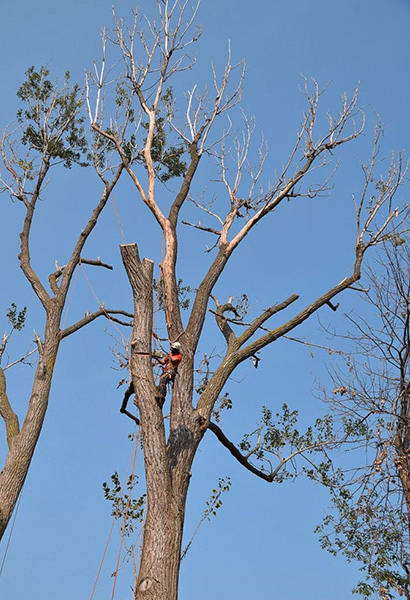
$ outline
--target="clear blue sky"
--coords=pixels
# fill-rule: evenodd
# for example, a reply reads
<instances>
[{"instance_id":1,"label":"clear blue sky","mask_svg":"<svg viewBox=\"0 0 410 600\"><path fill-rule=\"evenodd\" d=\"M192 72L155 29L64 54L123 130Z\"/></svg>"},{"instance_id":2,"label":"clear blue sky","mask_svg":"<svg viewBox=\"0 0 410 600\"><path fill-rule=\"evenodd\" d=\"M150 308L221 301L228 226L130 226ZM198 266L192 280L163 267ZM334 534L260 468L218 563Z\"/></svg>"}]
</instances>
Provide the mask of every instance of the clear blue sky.
<instances>
[{"instance_id":1,"label":"clear blue sky","mask_svg":"<svg viewBox=\"0 0 410 600\"><path fill-rule=\"evenodd\" d=\"M246 59L247 69L242 107L247 115L254 115L270 146L269 168L272 172L287 158L304 106L299 89L301 74L331 85L323 100L323 108L337 111L341 93L361 82L359 104L367 114L369 126L365 136L341 154L343 161L330 198L289 204L244 245L217 291L221 298L246 292L255 311L297 292L303 304L347 275L352 258L354 222L351 194L361 186L359 159L366 160L372 142L371 123L379 113L386 127L382 154L389 155L391 148L408 150L410 125L409 99L410 95L410 0L258 0L251 3L238 0L204 0L198 19L205 31L197 47L197 71L186 75L176 92L186 89L194 75L202 84L211 78L210 62L222 66L229 39L234 60ZM131 451L129 422L118 414L122 391L115 388L122 375L113 369L111 348L119 332L100 321L65 342L60 351L46 422L25 487L0 587L0 597L5 600L89 599L111 521L109 507L102 494L102 484L115 469L124 475ZM180 599L346 600L357 579L357 567L323 553L312 531L330 504L326 492L305 481L279 485L264 483L242 469L208 433L195 462L188 505L186 534L193 531L217 479L230 474L233 486L216 518L202 527L181 569ZM111 24L111 1L73 0L69 2L15 0L2 3L0 27L0 64L1 68L0 129L13 120L18 105L15 93L29 65L47 65L60 80L67 69L77 81L100 55L100 27ZM305 424L324 410L315 396L315 380L326 377L325 356L285 341L265 351L258 372L246 364L229 387L235 408L224 417L224 427L235 440L252 427L264 403L275 409L285 402L300 410ZM56 175L36 217L32 251L33 261L41 274L51 273L56 259L63 264L73 240L96 197L96 178L75 169ZM17 252L22 210L4 194L0 198L1 221L0 250L0 330L6 329L5 311L12 301L29 307L26 331L9 348L13 358L31 342L33 328L41 332L42 314L18 267ZM87 271L100 300L114 308L131 308L131 295L120 264L118 246L122 240L112 206L108 206L86 254L115 264L114 274ZM159 262L161 247L161 235L126 183L114 194L127 242L138 241L142 254ZM183 232L178 274L195 287L207 263L202 251L205 238L195 241L192 232ZM10 375L9 391L19 413L24 410L31 377L30 367L17 366ZM84 278L80 272L66 323L97 307ZM113 538L95 600L109 598L120 536ZM201 350L208 352L222 341L212 323L207 329ZM121 573L116 598L130 599L130 576L125 568ZM321 335L315 318L298 333L316 340ZM117 13L130 19L133 3L125 0L116 5ZM198 195L207 185L211 173L202 169L195 191ZM348 312L357 301L352 293L342 296L342 312ZM141 0L141 10L151 12L154 0ZM322 313L325 321L334 325L330 311ZM0 457L4 457L5 439L0 446Z\"/></svg>"}]
</instances>

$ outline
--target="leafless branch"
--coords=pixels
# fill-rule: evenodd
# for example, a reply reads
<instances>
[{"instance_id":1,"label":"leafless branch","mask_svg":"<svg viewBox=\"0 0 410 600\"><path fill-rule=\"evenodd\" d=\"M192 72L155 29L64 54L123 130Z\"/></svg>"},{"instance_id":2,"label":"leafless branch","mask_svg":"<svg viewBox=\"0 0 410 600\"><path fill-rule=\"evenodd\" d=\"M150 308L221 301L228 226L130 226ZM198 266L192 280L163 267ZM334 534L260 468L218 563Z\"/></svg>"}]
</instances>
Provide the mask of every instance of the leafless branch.
<instances>
[{"instance_id":1,"label":"leafless branch","mask_svg":"<svg viewBox=\"0 0 410 600\"><path fill-rule=\"evenodd\" d=\"M209 227L205 227L201 225L201 222L198 222L198 224L191 223L187 221L183 220L182 219L182 224L198 229L205 232L211 233L219 237L220 235L220 231L214 229Z\"/></svg>"},{"instance_id":2,"label":"leafless branch","mask_svg":"<svg viewBox=\"0 0 410 600\"><path fill-rule=\"evenodd\" d=\"M134 315L125 311L112 309L101 307L96 311L92 313L86 314L84 318L81 319L72 325L66 328L61 331L61 339L67 337L93 321L98 317L103 316L109 320L118 323L123 326L132 327L132 322L126 322L116 318L111 315L123 315L132 319Z\"/></svg>"},{"instance_id":3,"label":"leafless branch","mask_svg":"<svg viewBox=\"0 0 410 600\"><path fill-rule=\"evenodd\" d=\"M29 356L30 356L38 351L38 348L34 348L26 353L24 356L10 363L3 367L3 371L5 371L10 368L20 363L25 363L25 362Z\"/></svg>"}]
</instances>

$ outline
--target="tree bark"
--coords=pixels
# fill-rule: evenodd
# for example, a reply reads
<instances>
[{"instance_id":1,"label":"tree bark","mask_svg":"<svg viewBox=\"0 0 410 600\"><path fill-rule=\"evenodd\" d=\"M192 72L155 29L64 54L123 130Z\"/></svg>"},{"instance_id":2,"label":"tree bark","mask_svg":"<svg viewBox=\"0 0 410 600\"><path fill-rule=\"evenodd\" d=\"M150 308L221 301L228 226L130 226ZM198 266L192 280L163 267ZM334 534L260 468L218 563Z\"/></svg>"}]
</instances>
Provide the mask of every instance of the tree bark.
<instances>
[{"instance_id":1,"label":"tree bark","mask_svg":"<svg viewBox=\"0 0 410 600\"><path fill-rule=\"evenodd\" d=\"M31 461L42 427L48 404L54 366L60 342L59 323L61 312L57 306L58 313L48 317L45 334L45 340L41 349L26 417L20 431L9 440L9 452L0 476L0 540L4 534L27 475Z\"/></svg>"},{"instance_id":2,"label":"tree bark","mask_svg":"<svg viewBox=\"0 0 410 600\"><path fill-rule=\"evenodd\" d=\"M122 259L133 291L135 316L131 345L130 367L135 391L135 402L139 410L143 439L147 495L147 513L143 536L141 560L135 592L136 599L177 600L179 571L186 499L189 483L191 465L203 433L192 407L192 393L182 385L173 391L173 402L178 395L178 406L183 403L185 410L178 412L178 417L172 424L167 443L162 411L156 399L158 392L154 379L152 367L152 311L153 307L152 288L153 262L146 259L141 261L135 243L121 246Z\"/></svg>"}]
</instances>

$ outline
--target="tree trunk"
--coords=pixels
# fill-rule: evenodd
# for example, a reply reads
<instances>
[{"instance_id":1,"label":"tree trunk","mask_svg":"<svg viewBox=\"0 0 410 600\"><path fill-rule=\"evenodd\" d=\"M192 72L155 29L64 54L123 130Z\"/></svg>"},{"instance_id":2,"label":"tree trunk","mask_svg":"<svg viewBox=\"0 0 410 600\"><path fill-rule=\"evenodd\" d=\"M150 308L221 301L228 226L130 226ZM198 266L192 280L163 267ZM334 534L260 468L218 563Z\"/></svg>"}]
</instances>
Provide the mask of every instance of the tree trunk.
<instances>
[{"instance_id":1,"label":"tree trunk","mask_svg":"<svg viewBox=\"0 0 410 600\"><path fill-rule=\"evenodd\" d=\"M172 494L165 494L160 490L151 489L149 495L147 517L145 526L140 568L138 575L137 587L135 591L135 599L140 600L150 599L161 600L177 600L179 571L184 518L184 507L179 506Z\"/></svg>"},{"instance_id":2,"label":"tree trunk","mask_svg":"<svg viewBox=\"0 0 410 600\"><path fill-rule=\"evenodd\" d=\"M152 288L153 262L146 259L140 261L136 244L121 245L122 258L133 291L135 316L131 344L130 366L135 392L135 402L139 410L143 437L144 459L147 493L147 514L143 537L141 560L135 593L136 599L177 600L179 571L186 500L190 476L190 468L203 432L192 406L192 391L178 383L174 389L172 402L180 407L178 418L173 420L167 444L162 410L156 399L158 392L154 379L152 367L152 311L153 307Z\"/></svg>"},{"instance_id":3,"label":"tree trunk","mask_svg":"<svg viewBox=\"0 0 410 600\"><path fill-rule=\"evenodd\" d=\"M27 413L21 431L10 440L9 452L3 468L0 474L0 540L4 534L23 486L42 427L48 404L54 366L58 351L60 340L60 335L58 324L60 315L53 315L48 321L46 326L45 341L40 354Z\"/></svg>"}]
</instances>

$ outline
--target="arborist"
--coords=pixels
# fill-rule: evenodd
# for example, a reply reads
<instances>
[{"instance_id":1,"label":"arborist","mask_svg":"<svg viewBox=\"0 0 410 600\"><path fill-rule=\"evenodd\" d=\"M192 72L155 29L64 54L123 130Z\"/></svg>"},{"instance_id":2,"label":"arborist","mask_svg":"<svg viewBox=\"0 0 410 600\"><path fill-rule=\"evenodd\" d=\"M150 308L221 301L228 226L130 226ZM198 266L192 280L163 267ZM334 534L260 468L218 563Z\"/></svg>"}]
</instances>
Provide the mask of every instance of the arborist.
<instances>
[{"instance_id":1,"label":"arborist","mask_svg":"<svg viewBox=\"0 0 410 600\"><path fill-rule=\"evenodd\" d=\"M162 366L162 373L159 380L158 389L158 395L156 398L161 407L164 405L167 392L167 385L173 383L177 374L178 368L182 360L181 345L178 341L170 344L170 353L164 357L152 355Z\"/></svg>"},{"instance_id":2,"label":"arborist","mask_svg":"<svg viewBox=\"0 0 410 600\"><path fill-rule=\"evenodd\" d=\"M176 342L170 344L170 353L165 356L156 352L152 352L152 358L162 365L162 371L157 388L156 400L162 409L165 402L165 398L167 393L167 385L174 382L177 373L178 367L182 360L181 347L180 342ZM138 418L127 410L128 399L135 393L133 381L131 380L129 386L124 395L123 401L120 410L121 413L125 414L139 425L140 423Z\"/></svg>"}]
</instances>

